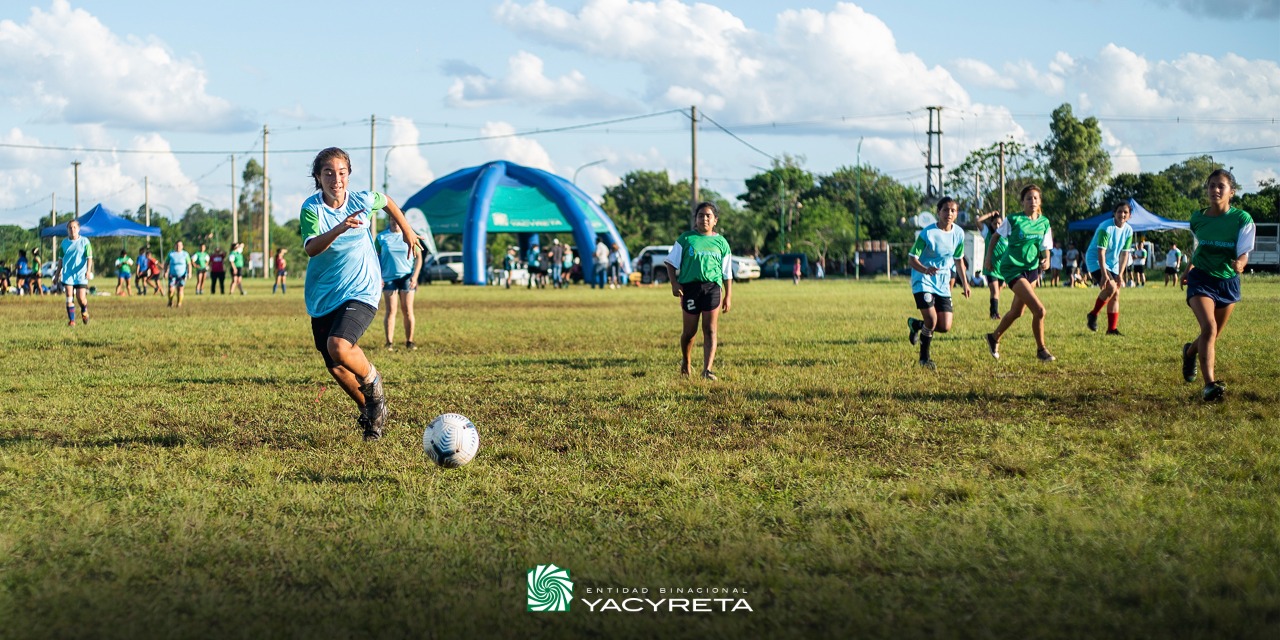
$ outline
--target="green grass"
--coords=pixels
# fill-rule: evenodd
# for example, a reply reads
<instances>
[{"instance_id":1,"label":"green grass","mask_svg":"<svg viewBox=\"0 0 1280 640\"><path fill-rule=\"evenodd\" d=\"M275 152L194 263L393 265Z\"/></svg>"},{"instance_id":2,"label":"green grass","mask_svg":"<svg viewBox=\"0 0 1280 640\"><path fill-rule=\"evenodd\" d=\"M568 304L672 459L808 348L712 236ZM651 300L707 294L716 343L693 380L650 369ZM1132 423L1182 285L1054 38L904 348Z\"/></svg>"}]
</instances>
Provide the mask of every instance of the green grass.
<instances>
[{"instance_id":1,"label":"green grass","mask_svg":"<svg viewBox=\"0 0 1280 640\"><path fill-rule=\"evenodd\" d=\"M386 380L393 414L385 440L361 442L353 405L329 379L313 349L299 285L283 298L252 282L249 297L190 297L182 310L166 309L161 298L93 298L91 325L67 328L61 299L0 297L0 637L453 637L592 636L789 637L1273 637L1280 632L1280 368L1276 355L1280 280L1255 278L1219 344L1219 375L1229 383L1227 402L1206 407L1178 375L1179 347L1196 332L1179 290L1157 287L1123 291L1122 340L1089 333L1083 321L1094 291L1045 290L1053 364L1038 363L1026 317L1004 338L1000 363L985 354L986 293L957 299L956 330L934 340L935 373L918 368L903 319L915 313L906 280L872 283L771 281L736 286L733 312L722 318L718 384L677 377L677 302L663 289L536 291L437 285L418 292L418 352L383 352L381 317L362 340ZM753 613L592 614L583 603L586 588L739 588ZM467 414L481 428L481 454L462 470L435 469L421 452L422 426L448 410ZM525 571L549 562L571 570L577 597L569 614L525 612Z\"/></svg>"}]
</instances>

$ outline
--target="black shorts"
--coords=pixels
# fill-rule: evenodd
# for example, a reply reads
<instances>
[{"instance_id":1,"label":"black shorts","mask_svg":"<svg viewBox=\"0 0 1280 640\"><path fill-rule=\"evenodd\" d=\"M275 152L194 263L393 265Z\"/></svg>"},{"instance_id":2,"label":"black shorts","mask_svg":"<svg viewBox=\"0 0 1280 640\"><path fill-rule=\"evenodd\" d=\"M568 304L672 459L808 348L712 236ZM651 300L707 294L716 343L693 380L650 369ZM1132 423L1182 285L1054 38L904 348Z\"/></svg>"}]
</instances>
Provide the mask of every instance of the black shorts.
<instances>
[{"instance_id":1,"label":"black shorts","mask_svg":"<svg viewBox=\"0 0 1280 640\"><path fill-rule=\"evenodd\" d=\"M683 293L681 300L681 306L684 313L694 315L715 310L721 306L722 296L722 289L719 283L713 282L694 282L681 285Z\"/></svg>"},{"instance_id":2,"label":"black shorts","mask_svg":"<svg viewBox=\"0 0 1280 640\"><path fill-rule=\"evenodd\" d=\"M1133 265L1133 272L1136 274L1145 274L1145 265Z\"/></svg>"},{"instance_id":3,"label":"black shorts","mask_svg":"<svg viewBox=\"0 0 1280 640\"><path fill-rule=\"evenodd\" d=\"M1170 275L1177 275L1178 271L1175 267L1170 267L1166 266L1164 272L1165 274Z\"/></svg>"},{"instance_id":4,"label":"black shorts","mask_svg":"<svg viewBox=\"0 0 1280 640\"><path fill-rule=\"evenodd\" d=\"M1010 287L1019 280L1024 280L1033 285L1038 283L1042 274L1041 270L1037 269L1032 269L1026 271L1020 272L1007 280Z\"/></svg>"},{"instance_id":5,"label":"black shorts","mask_svg":"<svg viewBox=\"0 0 1280 640\"><path fill-rule=\"evenodd\" d=\"M316 348L323 356L326 367L332 369L337 364L328 353L327 344L329 338L336 337L344 339L355 345L376 316L377 308L362 302L349 300L325 316L311 318L314 343Z\"/></svg>"},{"instance_id":6,"label":"black shorts","mask_svg":"<svg viewBox=\"0 0 1280 640\"><path fill-rule=\"evenodd\" d=\"M404 276L390 280L384 280L383 285L383 292L387 293L412 291L416 289L416 284L412 282L412 274L406 274Z\"/></svg>"},{"instance_id":7,"label":"black shorts","mask_svg":"<svg viewBox=\"0 0 1280 640\"><path fill-rule=\"evenodd\" d=\"M1240 301L1240 279L1238 275L1227 279L1220 279L1206 273L1200 269L1193 269L1186 275L1187 285L1186 293L1188 303L1194 297L1200 296L1210 298L1214 303L1215 308L1221 308L1235 304Z\"/></svg>"},{"instance_id":8,"label":"black shorts","mask_svg":"<svg viewBox=\"0 0 1280 640\"><path fill-rule=\"evenodd\" d=\"M1101 287L1102 285L1102 269L1100 268L1091 272L1090 273L1090 278L1094 285ZM1112 279L1120 283L1121 279L1120 276L1113 272L1108 271Z\"/></svg>"},{"instance_id":9,"label":"black shorts","mask_svg":"<svg viewBox=\"0 0 1280 640\"><path fill-rule=\"evenodd\" d=\"M952 298L940 296L929 292L915 292L913 295L918 309L934 308L939 313L953 313Z\"/></svg>"}]
</instances>

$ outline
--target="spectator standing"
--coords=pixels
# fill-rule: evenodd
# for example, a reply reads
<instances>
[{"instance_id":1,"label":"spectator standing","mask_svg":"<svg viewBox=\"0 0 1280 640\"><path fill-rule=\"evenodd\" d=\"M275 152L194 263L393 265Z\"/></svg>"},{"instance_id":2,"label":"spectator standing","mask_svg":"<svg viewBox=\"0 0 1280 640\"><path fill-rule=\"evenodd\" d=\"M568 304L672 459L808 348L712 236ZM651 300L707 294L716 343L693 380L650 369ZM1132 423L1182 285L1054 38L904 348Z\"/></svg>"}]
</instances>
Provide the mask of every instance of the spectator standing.
<instances>
[{"instance_id":1,"label":"spectator standing","mask_svg":"<svg viewBox=\"0 0 1280 640\"><path fill-rule=\"evenodd\" d=\"M115 291L115 296L129 296L131 293L131 282L134 260L128 256L127 251L121 250L120 255L115 261L115 267L117 275L117 285Z\"/></svg>"},{"instance_id":2,"label":"spectator standing","mask_svg":"<svg viewBox=\"0 0 1280 640\"><path fill-rule=\"evenodd\" d=\"M276 294L275 293L278 286L282 295L287 292L286 284L287 274L287 262L284 256L288 250L282 247L278 247L273 259L275 274L275 280L273 284L272 294Z\"/></svg>"},{"instance_id":3,"label":"spectator standing","mask_svg":"<svg viewBox=\"0 0 1280 640\"><path fill-rule=\"evenodd\" d=\"M232 279L231 290L234 293L238 288L241 295L245 295L242 281L245 264L245 259L243 253L244 243L234 244L226 262L229 264Z\"/></svg>"},{"instance_id":4,"label":"spectator standing","mask_svg":"<svg viewBox=\"0 0 1280 640\"><path fill-rule=\"evenodd\" d=\"M395 324L399 306L403 307L405 320L406 350L417 349L414 341L416 322L414 311L414 298L422 262L420 249L411 248L405 244L397 222L391 218L386 229L377 236L376 246L379 256L383 300L386 304L384 321L385 347L389 350L393 349Z\"/></svg>"},{"instance_id":5,"label":"spectator standing","mask_svg":"<svg viewBox=\"0 0 1280 640\"><path fill-rule=\"evenodd\" d=\"M208 274L211 257L206 248L206 244L199 244L199 250L190 257L195 270L196 278L196 295L202 295Z\"/></svg>"},{"instance_id":6,"label":"spectator standing","mask_svg":"<svg viewBox=\"0 0 1280 640\"><path fill-rule=\"evenodd\" d=\"M601 238L597 238L597 243L594 252L594 268L593 273L592 288L604 288L608 263L609 248Z\"/></svg>"},{"instance_id":7,"label":"spectator standing","mask_svg":"<svg viewBox=\"0 0 1280 640\"><path fill-rule=\"evenodd\" d=\"M558 289L562 287L564 264L563 265L566 246L562 244L558 238L554 238L552 243L550 260L550 264L552 272L552 284L554 288Z\"/></svg>"},{"instance_id":8,"label":"spectator standing","mask_svg":"<svg viewBox=\"0 0 1280 640\"><path fill-rule=\"evenodd\" d=\"M226 295L225 285L226 253L219 247L215 247L214 251L210 256L210 294L220 290L221 294Z\"/></svg>"},{"instance_id":9,"label":"spectator standing","mask_svg":"<svg viewBox=\"0 0 1280 640\"><path fill-rule=\"evenodd\" d=\"M1179 275L1184 259L1184 255L1174 242L1171 246L1165 257L1165 273L1164 286L1168 287L1171 276L1175 281L1179 279Z\"/></svg>"},{"instance_id":10,"label":"spectator standing","mask_svg":"<svg viewBox=\"0 0 1280 640\"><path fill-rule=\"evenodd\" d=\"M166 265L168 277L168 306L173 307L176 296L177 307L181 308L184 298L185 282L192 271L192 266L190 254L184 250L184 246L182 240L175 243L175 250L169 253L166 259Z\"/></svg>"}]
</instances>

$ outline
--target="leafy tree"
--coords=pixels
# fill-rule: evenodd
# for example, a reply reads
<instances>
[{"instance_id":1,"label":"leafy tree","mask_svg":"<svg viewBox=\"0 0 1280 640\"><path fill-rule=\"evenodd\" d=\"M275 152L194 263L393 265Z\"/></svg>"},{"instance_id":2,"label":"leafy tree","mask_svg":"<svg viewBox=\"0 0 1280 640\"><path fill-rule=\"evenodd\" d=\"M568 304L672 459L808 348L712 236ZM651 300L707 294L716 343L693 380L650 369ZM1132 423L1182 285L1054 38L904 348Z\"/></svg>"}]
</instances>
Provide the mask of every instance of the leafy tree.
<instances>
[{"instance_id":1,"label":"leafy tree","mask_svg":"<svg viewBox=\"0 0 1280 640\"><path fill-rule=\"evenodd\" d=\"M1109 155L1102 146L1102 137L1098 120L1092 116L1080 122L1073 116L1070 104L1065 103L1053 111L1050 127L1050 136L1041 146L1052 183L1061 193L1061 204L1068 222L1089 217L1095 213L1094 208L1097 193L1109 178L1112 166ZM1053 214L1057 207L1045 206L1045 211ZM1045 190L1046 201L1050 200L1050 194Z\"/></svg>"},{"instance_id":2,"label":"leafy tree","mask_svg":"<svg viewBox=\"0 0 1280 640\"><path fill-rule=\"evenodd\" d=\"M1000 209L1000 173L1001 143L994 143L987 147L970 152L960 164L947 173L945 184L945 194L955 198L964 210L968 210L971 215ZM1029 146L1010 140L1003 143L1004 149L1006 210L1019 211L1018 197L1021 187L1031 183L1039 183L1044 189L1048 173L1044 156L1038 146Z\"/></svg>"},{"instance_id":3,"label":"leafy tree","mask_svg":"<svg viewBox=\"0 0 1280 640\"><path fill-rule=\"evenodd\" d=\"M606 188L601 207L608 213L629 246L641 247L652 244L668 244L690 227L691 213L689 200L690 188L688 181L672 183L666 171L654 171L636 170L624 175L620 184ZM712 196L713 192L702 191L701 197Z\"/></svg>"},{"instance_id":4,"label":"leafy tree","mask_svg":"<svg viewBox=\"0 0 1280 640\"><path fill-rule=\"evenodd\" d=\"M1188 219L1195 204L1179 193L1164 175L1148 173L1134 174L1127 173L1116 175L1103 193L1099 212L1112 211L1120 204L1132 197L1150 211L1163 217L1182 220Z\"/></svg>"},{"instance_id":5,"label":"leafy tree","mask_svg":"<svg viewBox=\"0 0 1280 640\"><path fill-rule=\"evenodd\" d=\"M1195 203L1201 202L1205 197L1204 183L1211 172L1226 166L1215 161L1208 154L1187 159L1170 166L1160 173L1181 196Z\"/></svg>"},{"instance_id":6,"label":"leafy tree","mask_svg":"<svg viewBox=\"0 0 1280 640\"><path fill-rule=\"evenodd\" d=\"M815 175L802 168L803 157L784 155L781 159L775 160L771 169L746 179L747 191L737 197L758 220L773 219L777 220L771 225L773 233L763 243L771 246L778 252L785 252L790 241L790 233L804 213L803 202L816 185Z\"/></svg>"},{"instance_id":7,"label":"leafy tree","mask_svg":"<svg viewBox=\"0 0 1280 640\"><path fill-rule=\"evenodd\" d=\"M1237 197L1239 207L1250 213L1256 222L1280 222L1280 183L1273 179L1263 179L1260 183L1258 192L1242 194Z\"/></svg>"}]
</instances>

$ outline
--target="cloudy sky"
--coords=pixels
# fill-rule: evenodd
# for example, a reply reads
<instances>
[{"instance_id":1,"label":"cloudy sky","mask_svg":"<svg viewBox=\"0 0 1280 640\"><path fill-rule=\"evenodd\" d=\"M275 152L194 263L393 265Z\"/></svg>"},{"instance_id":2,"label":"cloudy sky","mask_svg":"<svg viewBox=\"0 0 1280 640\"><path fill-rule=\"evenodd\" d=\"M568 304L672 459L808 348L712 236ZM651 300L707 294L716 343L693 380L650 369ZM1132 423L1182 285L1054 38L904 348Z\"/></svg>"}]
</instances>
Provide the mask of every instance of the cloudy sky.
<instances>
[{"instance_id":1,"label":"cloudy sky","mask_svg":"<svg viewBox=\"0 0 1280 640\"><path fill-rule=\"evenodd\" d=\"M1079 117L1098 116L1117 171L1156 170L1206 150L1234 169L1247 190L1280 172L1280 0L1039 0L966 2L895 0L689 3L677 0L482 0L460 3L242 1L183 3L53 0L36 4L8 1L0 11L0 224L33 225L55 195L61 212L73 209L73 161L80 161L80 205L132 210L143 202L145 176L153 209L168 215L196 202L227 208L232 198L231 155L240 169L248 156L262 161L264 125L268 127L274 213L279 220L291 218L310 191L309 162L319 148L336 145L351 149L357 186L377 185L401 202L434 178L493 159L508 159L573 177L594 196L632 169L667 169L676 179L690 175L689 106L713 120L700 123L698 162L702 185L730 196L742 192L742 180L784 153L803 157L807 167L819 173L854 164L860 140L862 160L908 182L924 183L927 106L942 106L943 163L954 166L971 150L1005 138L1036 143L1046 136L1050 112L1069 101ZM375 150L370 152L371 117L377 122Z\"/></svg>"}]
</instances>

